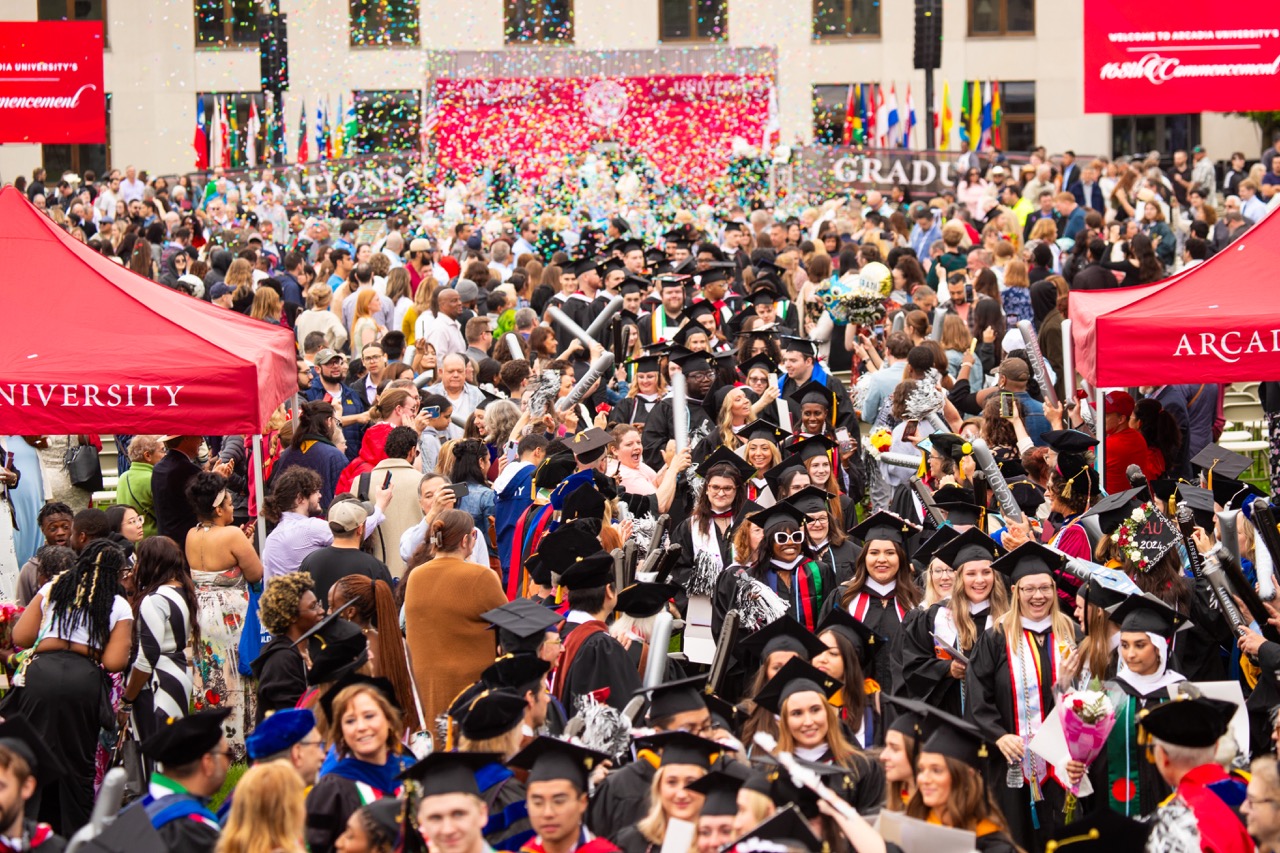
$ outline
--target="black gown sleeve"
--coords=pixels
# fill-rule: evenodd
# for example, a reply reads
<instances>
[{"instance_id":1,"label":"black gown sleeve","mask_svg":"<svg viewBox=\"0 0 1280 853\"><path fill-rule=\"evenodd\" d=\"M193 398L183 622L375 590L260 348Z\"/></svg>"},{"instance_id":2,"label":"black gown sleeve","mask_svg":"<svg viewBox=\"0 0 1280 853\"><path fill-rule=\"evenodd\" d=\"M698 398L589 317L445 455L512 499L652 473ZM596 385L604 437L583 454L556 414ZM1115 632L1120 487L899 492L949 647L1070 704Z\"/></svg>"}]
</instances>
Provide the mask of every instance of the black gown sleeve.
<instances>
[{"instance_id":1,"label":"black gown sleeve","mask_svg":"<svg viewBox=\"0 0 1280 853\"><path fill-rule=\"evenodd\" d=\"M306 816L305 839L310 853L331 853L338 838L344 831L346 823L352 813L360 807L359 794L353 782L331 774L321 778L306 797Z\"/></svg>"},{"instance_id":2,"label":"black gown sleeve","mask_svg":"<svg viewBox=\"0 0 1280 853\"><path fill-rule=\"evenodd\" d=\"M187 853L214 853L219 839L219 832L201 822L187 818L182 818L171 821L156 830L167 850ZM46 849L43 844L38 850Z\"/></svg>"},{"instance_id":3,"label":"black gown sleeve","mask_svg":"<svg viewBox=\"0 0 1280 853\"><path fill-rule=\"evenodd\" d=\"M576 697L605 688L609 688L609 695L605 703L620 711L642 685L639 675L621 644L605 633L598 633L585 641L572 661L571 667L565 676L565 692L569 700L566 707L574 709Z\"/></svg>"},{"instance_id":4,"label":"black gown sleeve","mask_svg":"<svg viewBox=\"0 0 1280 853\"><path fill-rule=\"evenodd\" d=\"M672 403L668 398L657 402L651 411L641 434L643 461L656 471L660 470L664 464L662 454L668 441L674 438L673 426Z\"/></svg>"},{"instance_id":5,"label":"black gown sleeve","mask_svg":"<svg viewBox=\"0 0 1280 853\"><path fill-rule=\"evenodd\" d=\"M1002 633L989 628L979 638L975 645L966 674L966 685L969 698L968 709L976 723L997 738L1008 733L1002 722L996 698L997 674L1007 661L1007 652Z\"/></svg>"},{"instance_id":6,"label":"black gown sleeve","mask_svg":"<svg viewBox=\"0 0 1280 853\"><path fill-rule=\"evenodd\" d=\"M878 814L884 805L887 782L883 767L880 762L861 755L854 757L854 768L857 774L857 780L850 795L844 798L863 816L870 817Z\"/></svg>"},{"instance_id":7,"label":"black gown sleeve","mask_svg":"<svg viewBox=\"0 0 1280 853\"><path fill-rule=\"evenodd\" d=\"M904 624L901 647L904 682L909 697L940 707L944 698L958 686L958 681L950 675L951 661L938 658L932 634L937 610L944 604L936 604L927 609L912 611Z\"/></svg>"}]
</instances>

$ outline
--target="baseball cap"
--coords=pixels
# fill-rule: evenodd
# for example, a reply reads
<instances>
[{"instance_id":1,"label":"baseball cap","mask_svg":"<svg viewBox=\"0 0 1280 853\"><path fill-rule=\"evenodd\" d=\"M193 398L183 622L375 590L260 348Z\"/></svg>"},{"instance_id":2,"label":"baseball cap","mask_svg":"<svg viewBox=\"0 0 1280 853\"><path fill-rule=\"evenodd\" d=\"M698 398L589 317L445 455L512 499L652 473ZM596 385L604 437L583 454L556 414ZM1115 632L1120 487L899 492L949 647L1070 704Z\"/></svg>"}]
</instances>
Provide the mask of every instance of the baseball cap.
<instances>
[{"instance_id":1,"label":"baseball cap","mask_svg":"<svg viewBox=\"0 0 1280 853\"><path fill-rule=\"evenodd\" d=\"M341 359L342 355L336 351L330 348L323 348L315 355L314 363L318 366L326 364L336 359Z\"/></svg>"},{"instance_id":2,"label":"baseball cap","mask_svg":"<svg viewBox=\"0 0 1280 853\"><path fill-rule=\"evenodd\" d=\"M356 530L374 511L374 505L370 502L363 502L347 500L331 504L328 515L328 521L331 529L336 533L341 532L350 533Z\"/></svg>"},{"instance_id":3,"label":"baseball cap","mask_svg":"<svg viewBox=\"0 0 1280 853\"><path fill-rule=\"evenodd\" d=\"M1115 390L1106 393L1104 396L1105 405L1108 410L1112 411L1121 416L1128 417L1133 413L1135 406L1134 400L1130 394L1124 391Z\"/></svg>"},{"instance_id":4,"label":"baseball cap","mask_svg":"<svg viewBox=\"0 0 1280 853\"><path fill-rule=\"evenodd\" d=\"M218 299L233 292L233 289L224 282L216 282L210 287L209 291L211 299Z\"/></svg>"},{"instance_id":5,"label":"baseball cap","mask_svg":"<svg viewBox=\"0 0 1280 853\"><path fill-rule=\"evenodd\" d=\"M414 252L424 252L431 251L431 242L423 238L415 238L410 242L409 251Z\"/></svg>"}]
</instances>

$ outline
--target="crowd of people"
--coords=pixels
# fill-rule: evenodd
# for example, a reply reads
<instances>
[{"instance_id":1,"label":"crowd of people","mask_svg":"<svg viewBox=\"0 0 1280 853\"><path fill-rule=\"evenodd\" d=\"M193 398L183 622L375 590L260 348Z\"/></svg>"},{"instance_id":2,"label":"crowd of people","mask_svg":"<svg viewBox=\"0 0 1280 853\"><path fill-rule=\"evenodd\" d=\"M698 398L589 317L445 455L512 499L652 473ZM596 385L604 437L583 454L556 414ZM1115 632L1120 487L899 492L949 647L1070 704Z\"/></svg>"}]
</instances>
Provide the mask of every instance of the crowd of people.
<instances>
[{"instance_id":1,"label":"crowd of people","mask_svg":"<svg viewBox=\"0 0 1280 853\"><path fill-rule=\"evenodd\" d=\"M1280 848L1274 712L1280 704L1280 613L1271 608L1280 540L1269 504L1280 489L1280 385L1261 384L1272 449L1269 469L1221 447L1223 387L1209 384L1138 387L1108 393L1104 418L1067 393L1062 334L1071 292L1147 284L1213 255L1280 202L1280 139L1251 174L1238 154L1219 177L1204 150L1086 162L1038 151L1024 170L965 152L958 185L925 200L872 190L793 211L711 205L674 212L657 233L617 208L602 219L539 209L517 194L490 207L483 184L463 188L454 222L430 210L338 222L289 210L271 168L243 182L148 179L135 171L24 181L30 200L91 247L163 285L295 333L298 391L263 427L263 490L254 484L251 436L118 435L120 478L109 509L45 501L37 437L4 436L4 480L20 571L0 734L0 845L55 852L78 831L106 850L158 835L150 849L235 853L395 851L573 853L750 850L918 851L967 831L978 851L1039 853L1074 843L1237 853ZM1083 752L1058 710L1104 695L1115 725ZM123 810L105 829L89 821L109 768L127 771ZM876 297L853 319L839 296L854 286Z\"/></svg>"}]
</instances>

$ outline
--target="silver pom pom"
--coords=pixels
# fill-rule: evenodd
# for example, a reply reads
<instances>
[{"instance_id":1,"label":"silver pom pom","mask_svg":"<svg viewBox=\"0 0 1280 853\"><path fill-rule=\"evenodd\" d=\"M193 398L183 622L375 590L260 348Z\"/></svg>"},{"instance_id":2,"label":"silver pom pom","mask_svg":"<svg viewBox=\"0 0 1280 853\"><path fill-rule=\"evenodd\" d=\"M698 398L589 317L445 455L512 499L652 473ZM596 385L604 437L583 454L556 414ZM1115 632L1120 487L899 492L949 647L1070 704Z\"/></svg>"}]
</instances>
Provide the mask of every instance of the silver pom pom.
<instances>
[{"instance_id":1,"label":"silver pom pom","mask_svg":"<svg viewBox=\"0 0 1280 853\"><path fill-rule=\"evenodd\" d=\"M631 739L631 724L620 711L607 704L598 702L588 694L581 697L578 702L578 713L584 721L584 727L579 740L583 746L606 753L617 762L628 755Z\"/></svg>"},{"instance_id":2,"label":"silver pom pom","mask_svg":"<svg viewBox=\"0 0 1280 853\"><path fill-rule=\"evenodd\" d=\"M909 393L906 399L904 408L908 419L917 421L927 419L929 415L939 411L945 404L947 399L945 391L940 388L941 377L937 369L929 368L924 377L916 382L914 390Z\"/></svg>"}]
</instances>

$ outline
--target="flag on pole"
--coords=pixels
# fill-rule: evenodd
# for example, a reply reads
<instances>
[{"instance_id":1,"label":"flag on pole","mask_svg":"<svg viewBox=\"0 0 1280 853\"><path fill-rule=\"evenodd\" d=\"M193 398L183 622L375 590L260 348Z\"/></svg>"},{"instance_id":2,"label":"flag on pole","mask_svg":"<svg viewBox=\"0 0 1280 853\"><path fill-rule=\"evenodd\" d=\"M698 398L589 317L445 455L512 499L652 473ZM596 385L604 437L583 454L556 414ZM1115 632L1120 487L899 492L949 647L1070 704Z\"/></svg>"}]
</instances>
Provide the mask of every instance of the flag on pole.
<instances>
[{"instance_id":1,"label":"flag on pole","mask_svg":"<svg viewBox=\"0 0 1280 853\"><path fill-rule=\"evenodd\" d=\"M209 142L209 167L214 169L221 167L221 118L219 100L214 94L210 113Z\"/></svg>"},{"instance_id":2,"label":"flag on pole","mask_svg":"<svg viewBox=\"0 0 1280 853\"><path fill-rule=\"evenodd\" d=\"M353 157L357 152L358 124L355 96L348 105L343 116L343 148L347 157Z\"/></svg>"},{"instance_id":3,"label":"flag on pole","mask_svg":"<svg viewBox=\"0 0 1280 853\"><path fill-rule=\"evenodd\" d=\"M1000 133L1000 128L1005 119L1005 114L1000 108L1000 83L992 80L991 87L991 144L999 149L1004 149L1005 145L1004 134Z\"/></svg>"},{"instance_id":4,"label":"flag on pole","mask_svg":"<svg viewBox=\"0 0 1280 853\"><path fill-rule=\"evenodd\" d=\"M992 144L992 95L990 81L983 85L983 106L981 118L981 146L990 148Z\"/></svg>"},{"instance_id":5,"label":"flag on pole","mask_svg":"<svg viewBox=\"0 0 1280 853\"><path fill-rule=\"evenodd\" d=\"M848 84L845 107L845 118L842 131L842 144L847 146L852 144L854 140L857 103L857 93L855 84Z\"/></svg>"},{"instance_id":6,"label":"flag on pole","mask_svg":"<svg viewBox=\"0 0 1280 853\"><path fill-rule=\"evenodd\" d=\"M320 98L317 103L316 110L316 115L315 138L317 153L317 159L322 161L327 159L327 149L325 136L324 113L324 99Z\"/></svg>"},{"instance_id":7,"label":"flag on pole","mask_svg":"<svg viewBox=\"0 0 1280 853\"><path fill-rule=\"evenodd\" d=\"M941 105L939 110L940 118L939 125L940 135L937 143L939 150L950 150L952 143L952 134L954 119L950 106L949 85L945 80L942 88Z\"/></svg>"},{"instance_id":8,"label":"flag on pole","mask_svg":"<svg viewBox=\"0 0 1280 853\"><path fill-rule=\"evenodd\" d=\"M892 84L888 102L888 109L886 125L886 147L892 147L897 141L897 136L900 125L900 117L896 95L896 83Z\"/></svg>"},{"instance_id":9,"label":"flag on pole","mask_svg":"<svg viewBox=\"0 0 1280 853\"><path fill-rule=\"evenodd\" d=\"M961 143L968 143L971 141L969 132L970 122L970 114L972 110L972 106L970 98L970 89L967 82L962 82L962 89L959 122L959 134Z\"/></svg>"},{"instance_id":10,"label":"flag on pole","mask_svg":"<svg viewBox=\"0 0 1280 853\"><path fill-rule=\"evenodd\" d=\"M981 123L982 113L982 98L979 81L972 81L971 85L972 91L971 102L969 135L972 148L976 151L981 149L982 141L982 127Z\"/></svg>"},{"instance_id":11,"label":"flag on pole","mask_svg":"<svg viewBox=\"0 0 1280 853\"><path fill-rule=\"evenodd\" d=\"M195 153L195 169L200 170L208 169L208 137L206 129L205 107L203 95L199 95L197 101L197 111L195 133L193 141L193 146Z\"/></svg>"},{"instance_id":12,"label":"flag on pole","mask_svg":"<svg viewBox=\"0 0 1280 853\"><path fill-rule=\"evenodd\" d=\"M859 100L858 114L859 114L858 124L855 128L855 142L860 145L867 145L869 137L873 129L873 105L871 101L870 84L865 87L857 85Z\"/></svg>"},{"instance_id":13,"label":"flag on pole","mask_svg":"<svg viewBox=\"0 0 1280 853\"><path fill-rule=\"evenodd\" d=\"M345 141L342 123L344 112L343 97L340 92L338 103L337 110L334 116L334 128L331 136L332 140L333 157L340 160L345 154Z\"/></svg>"},{"instance_id":14,"label":"flag on pole","mask_svg":"<svg viewBox=\"0 0 1280 853\"><path fill-rule=\"evenodd\" d=\"M305 105L305 99L301 102L299 133L299 139L296 154L296 162L300 164L306 163L310 159L309 144L309 138L307 120L307 113Z\"/></svg>"},{"instance_id":15,"label":"flag on pole","mask_svg":"<svg viewBox=\"0 0 1280 853\"><path fill-rule=\"evenodd\" d=\"M867 106L864 121L865 134L867 147L877 147L877 142L876 136L877 124L876 97L877 84L868 84L866 94Z\"/></svg>"},{"instance_id":16,"label":"flag on pole","mask_svg":"<svg viewBox=\"0 0 1280 853\"><path fill-rule=\"evenodd\" d=\"M888 111L882 85L877 84L876 123L875 129L876 137L876 146L881 147L888 147Z\"/></svg>"},{"instance_id":17,"label":"flag on pole","mask_svg":"<svg viewBox=\"0 0 1280 853\"><path fill-rule=\"evenodd\" d=\"M240 130L238 120L238 110L234 105L224 102L229 114L228 126L230 130L230 136L228 152L230 165L234 167L240 165Z\"/></svg>"},{"instance_id":18,"label":"flag on pole","mask_svg":"<svg viewBox=\"0 0 1280 853\"><path fill-rule=\"evenodd\" d=\"M329 160L337 157L335 147L336 125L338 118L331 109L326 98L325 105L325 127L324 131L326 146L326 154Z\"/></svg>"},{"instance_id":19,"label":"flag on pole","mask_svg":"<svg viewBox=\"0 0 1280 853\"><path fill-rule=\"evenodd\" d=\"M246 165L250 168L254 168L258 165L257 144L257 138L261 128L260 121L255 101L251 98L248 118L245 131L245 139Z\"/></svg>"},{"instance_id":20,"label":"flag on pole","mask_svg":"<svg viewBox=\"0 0 1280 853\"><path fill-rule=\"evenodd\" d=\"M912 92L911 85L908 84L905 106L905 126L903 134L903 147L907 149L912 149L912 133L917 121Z\"/></svg>"}]
</instances>

